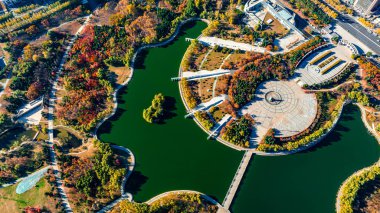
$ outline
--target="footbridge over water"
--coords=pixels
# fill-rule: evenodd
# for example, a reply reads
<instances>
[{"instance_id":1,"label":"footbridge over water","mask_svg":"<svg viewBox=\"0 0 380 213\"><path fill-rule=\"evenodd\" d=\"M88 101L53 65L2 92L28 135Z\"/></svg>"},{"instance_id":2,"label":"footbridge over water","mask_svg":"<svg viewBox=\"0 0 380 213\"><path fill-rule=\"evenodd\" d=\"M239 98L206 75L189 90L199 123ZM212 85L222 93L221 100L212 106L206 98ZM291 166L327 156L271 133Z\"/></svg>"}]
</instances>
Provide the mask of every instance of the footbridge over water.
<instances>
[{"instance_id":1,"label":"footbridge over water","mask_svg":"<svg viewBox=\"0 0 380 213\"><path fill-rule=\"evenodd\" d=\"M230 186L224 199L222 204L225 209L229 209L235 195L242 179L249 163L253 153L250 151L246 151L243 157L237 170Z\"/></svg>"}]
</instances>

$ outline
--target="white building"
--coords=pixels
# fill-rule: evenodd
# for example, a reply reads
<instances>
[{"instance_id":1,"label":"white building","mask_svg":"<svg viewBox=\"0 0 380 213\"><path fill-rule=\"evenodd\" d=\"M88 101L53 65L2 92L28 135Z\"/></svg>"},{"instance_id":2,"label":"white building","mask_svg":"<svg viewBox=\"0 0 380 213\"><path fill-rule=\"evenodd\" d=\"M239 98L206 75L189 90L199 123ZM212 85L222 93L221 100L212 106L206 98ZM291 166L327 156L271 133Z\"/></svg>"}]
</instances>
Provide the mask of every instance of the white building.
<instances>
[{"instance_id":1,"label":"white building","mask_svg":"<svg viewBox=\"0 0 380 213\"><path fill-rule=\"evenodd\" d=\"M362 14L368 15L372 13L376 10L379 9L380 5L380 0L355 0L354 5L354 7L364 13Z\"/></svg>"}]
</instances>

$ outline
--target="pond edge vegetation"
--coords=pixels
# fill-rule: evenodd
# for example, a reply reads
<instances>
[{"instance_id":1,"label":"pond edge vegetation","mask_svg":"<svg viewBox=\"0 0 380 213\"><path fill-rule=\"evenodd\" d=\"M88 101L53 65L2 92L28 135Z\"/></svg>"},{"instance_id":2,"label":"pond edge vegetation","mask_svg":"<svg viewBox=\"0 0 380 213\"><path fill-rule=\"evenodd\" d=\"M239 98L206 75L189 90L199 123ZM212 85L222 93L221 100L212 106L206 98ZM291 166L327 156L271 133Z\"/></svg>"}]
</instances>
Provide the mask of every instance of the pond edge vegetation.
<instances>
[{"instance_id":1,"label":"pond edge vegetation","mask_svg":"<svg viewBox=\"0 0 380 213\"><path fill-rule=\"evenodd\" d=\"M380 161L377 161L374 165L362 169L357 171L350 176L344 181L340 187L337 195L335 207L337 213L353 213L354 211L353 207L353 203L355 199L360 188L367 182L375 179L380 176Z\"/></svg>"}]
</instances>

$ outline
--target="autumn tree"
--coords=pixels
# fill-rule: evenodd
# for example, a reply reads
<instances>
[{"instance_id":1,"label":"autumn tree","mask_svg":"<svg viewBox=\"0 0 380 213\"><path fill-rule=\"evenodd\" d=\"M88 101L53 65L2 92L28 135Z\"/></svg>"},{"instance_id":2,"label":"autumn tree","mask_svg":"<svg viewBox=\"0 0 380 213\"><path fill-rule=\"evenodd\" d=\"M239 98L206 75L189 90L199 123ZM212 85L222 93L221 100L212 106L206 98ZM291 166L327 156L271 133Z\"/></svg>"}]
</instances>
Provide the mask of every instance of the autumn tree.
<instances>
[{"instance_id":1,"label":"autumn tree","mask_svg":"<svg viewBox=\"0 0 380 213\"><path fill-rule=\"evenodd\" d=\"M35 82L31 84L28 89L26 93L26 97L30 100L34 100L34 99L38 98L39 95L43 92L43 88L40 82Z\"/></svg>"}]
</instances>

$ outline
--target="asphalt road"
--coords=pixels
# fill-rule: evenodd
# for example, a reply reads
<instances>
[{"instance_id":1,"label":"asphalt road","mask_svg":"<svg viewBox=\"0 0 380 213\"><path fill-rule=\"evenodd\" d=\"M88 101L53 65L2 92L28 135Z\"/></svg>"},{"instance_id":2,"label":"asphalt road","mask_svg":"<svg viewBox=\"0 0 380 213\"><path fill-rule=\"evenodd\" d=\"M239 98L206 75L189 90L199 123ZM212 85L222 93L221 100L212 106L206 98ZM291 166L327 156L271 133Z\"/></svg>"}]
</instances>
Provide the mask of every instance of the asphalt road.
<instances>
[{"instance_id":1,"label":"asphalt road","mask_svg":"<svg viewBox=\"0 0 380 213\"><path fill-rule=\"evenodd\" d=\"M353 36L355 37L372 50L374 54L380 55L380 41L379 43L380 38L377 37L368 32L367 29L358 23L350 17L346 15L340 14L338 19L336 19L337 24L347 31Z\"/></svg>"}]
</instances>

